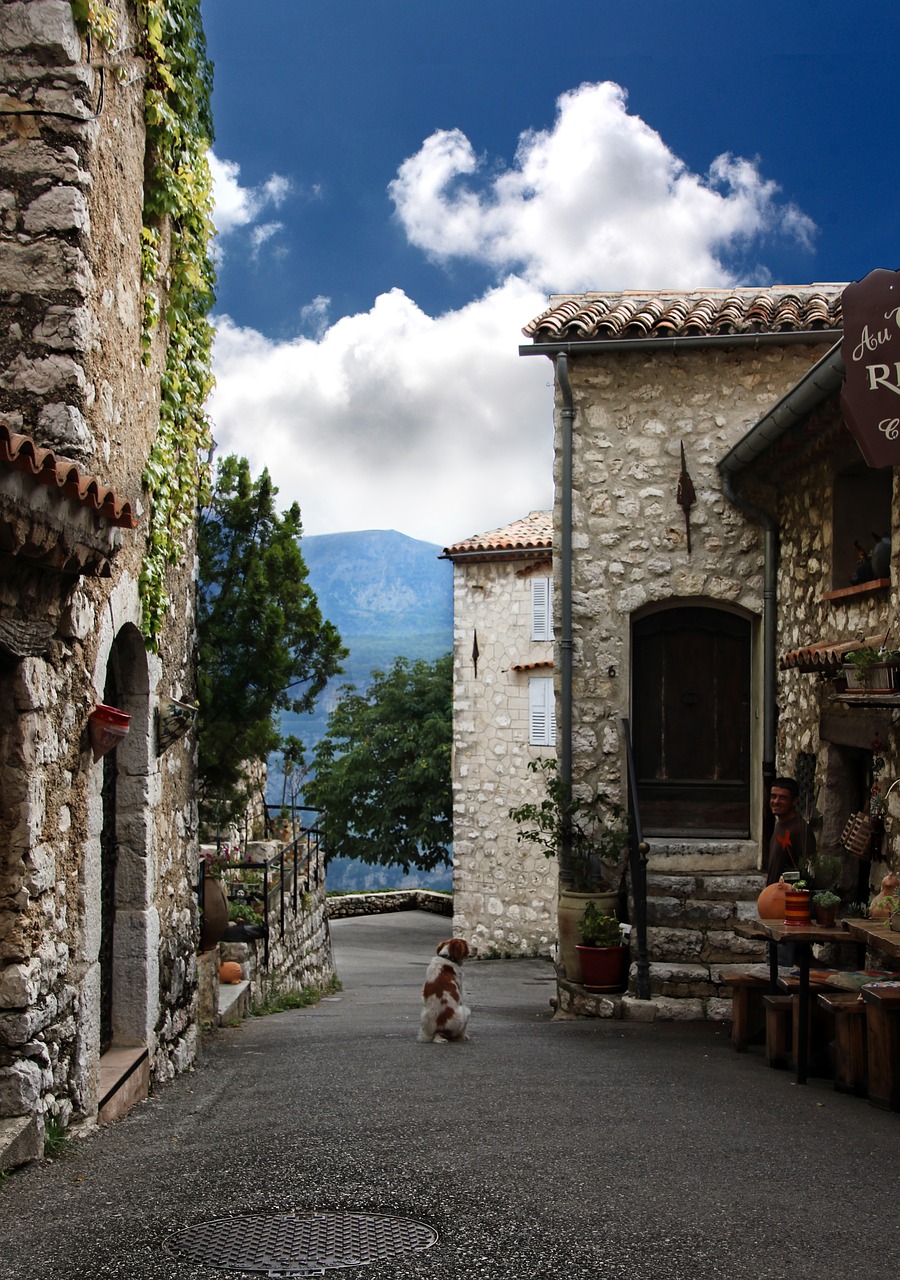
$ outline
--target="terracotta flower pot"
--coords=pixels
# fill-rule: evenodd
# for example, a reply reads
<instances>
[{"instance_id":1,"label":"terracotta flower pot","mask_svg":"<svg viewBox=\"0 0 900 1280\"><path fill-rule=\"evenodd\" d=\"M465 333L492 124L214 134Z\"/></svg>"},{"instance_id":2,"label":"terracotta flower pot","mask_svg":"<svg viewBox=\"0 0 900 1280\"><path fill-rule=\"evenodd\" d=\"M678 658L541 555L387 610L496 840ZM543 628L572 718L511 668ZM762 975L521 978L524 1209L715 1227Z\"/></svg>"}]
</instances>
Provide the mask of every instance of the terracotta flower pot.
<instances>
[{"instance_id":1,"label":"terracotta flower pot","mask_svg":"<svg viewBox=\"0 0 900 1280\"><path fill-rule=\"evenodd\" d=\"M106 704L98 704L90 714L88 724L89 738L94 760L98 760L119 744L129 731L131 715Z\"/></svg>"},{"instance_id":2,"label":"terracotta flower pot","mask_svg":"<svg viewBox=\"0 0 900 1280\"><path fill-rule=\"evenodd\" d=\"M229 909L226 892L221 880L206 875L203 887L203 904L201 924L201 951L212 950L221 940L229 923Z\"/></svg>"},{"instance_id":3,"label":"terracotta flower pot","mask_svg":"<svg viewBox=\"0 0 900 1280\"><path fill-rule=\"evenodd\" d=\"M578 954L584 987L590 992L607 993L623 991L627 985L629 950L627 943L619 946L607 947L593 947L578 945L576 949Z\"/></svg>"},{"instance_id":4,"label":"terracotta flower pot","mask_svg":"<svg viewBox=\"0 0 900 1280\"><path fill-rule=\"evenodd\" d=\"M587 893L577 892L561 885L559 891L557 918L560 961L568 981L582 983L582 974L578 952L578 943L581 936L580 923L589 902L595 902L602 914L617 916L618 894L596 891Z\"/></svg>"}]
</instances>

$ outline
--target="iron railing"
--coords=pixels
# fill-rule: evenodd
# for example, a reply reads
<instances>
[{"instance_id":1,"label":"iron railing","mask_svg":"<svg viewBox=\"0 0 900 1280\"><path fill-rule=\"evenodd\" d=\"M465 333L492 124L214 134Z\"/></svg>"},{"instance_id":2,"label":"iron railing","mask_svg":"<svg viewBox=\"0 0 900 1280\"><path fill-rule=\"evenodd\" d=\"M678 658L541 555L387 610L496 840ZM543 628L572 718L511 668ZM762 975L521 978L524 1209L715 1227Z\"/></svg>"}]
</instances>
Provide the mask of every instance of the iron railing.
<instances>
[{"instance_id":1,"label":"iron railing","mask_svg":"<svg viewBox=\"0 0 900 1280\"><path fill-rule=\"evenodd\" d=\"M288 912L297 915L301 892L309 893L320 885L324 876L324 853L325 827L324 814L308 806L293 806L294 811L302 813L299 822L292 813L292 838L270 857L261 861L243 860L229 861L222 869L222 878L226 885L230 903L244 903L262 918L261 937L264 943L263 965L268 968L270 933L275 923L283 938ZM206 869L205 861L201 859L198 891L201 911L204 905ZM303 814L314 815L308 822ZM283 806L266 806L280 810Z\"/></svg>"},{"instance_id":2,"label":"iron railing","mask_svg":"<svg viewBox=\"0 0 900 1280\"><path fill-rule=\"evenodd\" d=\"M650 1000L650 976L647 937L647 869L649 846L643 839L642 827L629 722L624 716L621 720L625 747L630 820L629 824L630 840L629 865L632 887L634 925L637 935L636 994L639 999Z\"/></svg>"}]
</instances>

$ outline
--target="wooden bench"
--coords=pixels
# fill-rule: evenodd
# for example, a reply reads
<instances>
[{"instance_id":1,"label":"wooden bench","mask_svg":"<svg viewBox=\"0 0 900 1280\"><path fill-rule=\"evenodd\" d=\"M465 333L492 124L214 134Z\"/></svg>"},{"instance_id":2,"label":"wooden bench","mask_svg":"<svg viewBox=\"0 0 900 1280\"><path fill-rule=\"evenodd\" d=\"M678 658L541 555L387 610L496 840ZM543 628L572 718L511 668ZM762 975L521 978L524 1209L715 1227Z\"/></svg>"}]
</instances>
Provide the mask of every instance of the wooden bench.
<instances>
[{"instance_id":1,"label":"wooden bench","mask_svg":"<svg viewBox=\"0 0 900 1280\"><path fill-rule=\"evenodd\" d=\"M834 1086L836 1090L861 1096L866 1096L868 1086L866 1020L866 1006L856 993L831 991L817 994L817 1004L830 1014L834 1021Z\"/></svg>"},{"instance_id":2,"label":"wooden bench","mask_svg":"<svg viewBox=\"0 0 900 1280\"><path fill-rule=\"evenodd\" d=\"M720 976L722 985L732 988L732 1022L731 1043L736 1052L745 1052L750 1044L763 1040L765 1036L765 1011L762 998L770 986L768 978L759 975L746 973L734 973Z\"/></svg>"},{"instance_id":3,"label":"wooden bench","mask_svg":"<svg viewBox=\"0 0 900 1280\"><path fill-rule=\"evenodd\" d=\"M880 987L863 987L861 992L865 1005L868 1066L868 1099L872 1105L885 1109L900 1111L900 986Z\"/></svg>"}]
</instances>

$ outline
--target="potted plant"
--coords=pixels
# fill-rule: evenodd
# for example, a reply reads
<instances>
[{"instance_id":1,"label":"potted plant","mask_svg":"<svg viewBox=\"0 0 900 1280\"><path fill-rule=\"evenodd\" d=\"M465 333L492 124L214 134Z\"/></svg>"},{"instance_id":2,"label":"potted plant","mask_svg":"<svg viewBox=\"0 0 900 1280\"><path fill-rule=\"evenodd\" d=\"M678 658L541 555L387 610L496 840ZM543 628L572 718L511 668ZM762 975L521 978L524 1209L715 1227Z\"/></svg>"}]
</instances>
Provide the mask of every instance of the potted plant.
<instances>
[{"instance_id":1,"label":"potted plant","mask_svg":"<svg viewBox=\"0 0 900 1280\"><path fill-rule=\"evenodd\" d=\"M544 757L529 762L529 769L544 779L546 794L542 800L509 809L509 815L519 826L517 842L534 844L541 848L547 858L559 858L558 924L560 956L567 980L581 982L581 972L577 950L578 927L588 902L595 900L606 915L614 916L618 906L620 888L628 856L629 834L624 809L601 789L586 798L576 794L570 784L559 777L557 759ZM568 848L567 857L560 853Z\"/></svg>"},{"instance_id":2,"label":"potted plant","mask_svg":"<svg viewBox=\"0 0 900 1280\"><path fill-rule=\"evenodd\" d=\"M601 992L615 992L623 990L627 984L629 947L622 939L621 925L616 918L603 914L595 902L587 903L579 928L582 944L577 946L584 986L590 991Z\"/></svg>"},{"instance_id":3,"label":"potted plant","mask_svg":"<svg viewBox=\"0 0 900 1280\"><path fill-rule=\"evenodd\" d=\"M812 905L817 923L827 927L834 926L837 909L840 904L840 896L830 890L821 890L813 894Z\"/></svg>"},{"instance_id":4,"label":"potted plant","mask_svg":"<svg viewBox=\"0 0 900 1280\"><path fill-rule=\"evenodd\" d=\"M805 880L798 880L791 884L787 884L785 890L784 923L791 925L805 925L811 923L811 894Z\"/></svg>"},{"instance_id":5,"label":"potted plant","mask_svg":"<svg viewBox=\"0 0 900 1280\"><path fill-rule=\"evenodd\" d=\"M231 904L229 908L229 924L223 936L223 941L253 941L263 937L265 933L265 923L263 917L244 902L239 901Z\"/></svg>"},{"instance_id":6,"label":"potted plant","mask_svg":"<svg viewBox=\"0 0 900 1280\"><path fill-rule=\"evenodd\" d=\"M900 672L900 650L871 646L867 645L845 654L843 668L848 690L894 689L898 687L898 672Z\"/></svg>"}]
</instances>

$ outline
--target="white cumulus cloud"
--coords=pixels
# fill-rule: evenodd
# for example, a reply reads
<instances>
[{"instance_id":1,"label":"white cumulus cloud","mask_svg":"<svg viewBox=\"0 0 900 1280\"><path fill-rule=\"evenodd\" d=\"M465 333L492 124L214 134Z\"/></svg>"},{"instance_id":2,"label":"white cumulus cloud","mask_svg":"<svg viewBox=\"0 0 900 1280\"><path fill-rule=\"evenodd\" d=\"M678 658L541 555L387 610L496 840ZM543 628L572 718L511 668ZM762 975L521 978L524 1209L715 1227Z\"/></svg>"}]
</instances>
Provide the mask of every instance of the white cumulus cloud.
<instances>
[{"instance_id":1,"label":"white cumulus cloud","mask_svg":"<svg viewBox=\"0 0 900 1280\"><path fill-rule=\"evenodd\" d=\"M399 288L383 293L366 312L331 320L329 298L317 297L300 311L305 335L279 342L220 318L215 351L216 389L210 406L220 451L246 454L256 472L268 465L284 503L299 501L308 533L387 527L443 545L502 525L552 503L551 451L552 367L545 359L518 357L522 325L545 308L547 292L629 288L688 288L738 283L731 260L761 250L775 234L808 246L816 228L801 210L779 200L779 187L762 176L759 162L726 154L712 159L705 175L691 172L649 125L627 111L625 91L611 83L584 85L560 97L552 128L522 132L513 162L501 168L479 156L460 130L436 131L401 165L389 191L409 243L438 261L476 260L495 272L495 286L460 309L431 317ZM216 205L221 198L225 226L247 225L286 188L242 189L237 168L221 161Z\"/></svg>"},{"instance_id":2,"label":"white cumulus cloud","mask_svg":"<svg viewBox=\"0 0 900 1280\"><path fill-rule=\"evenodd\" d=\"M217 157L214 152L209 152L208 156L213 183L213 222L220 236L229 234L238 228L254 224L264 210L271 207L278 208L283 204L292 188L290 180L281 175L273 174L263 183L255 187L242 186L240 182L240 166L235 162ZM269 224L278 229L281 224Z\"/></svg>"},{"instance_id":3,"label":"white cumulus cloud","mask_svg":"<svg viewBox=\"0 0 900 1280\"><path fill-rule=\"evenodd\" d=\"M459 130L440 130L427 138L417 153L403 162L389 190L409 240L438 262L460 257L481 261L501 272L515 270L536 286L554 292L610 288L680 288L735 283L727 255L752 240L777 232L809 244L814 224L793 205L778 203L778 185L761 177L757 163L726 154L713 159L707 174L692 173L647 123L627 111L625 91L615 83L586 84L559 97L553 128L522 133L513 163L497 172Z\"/></svg>"}]
</instances>

